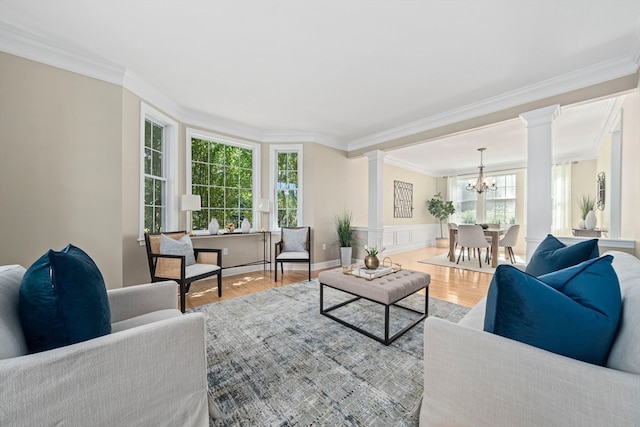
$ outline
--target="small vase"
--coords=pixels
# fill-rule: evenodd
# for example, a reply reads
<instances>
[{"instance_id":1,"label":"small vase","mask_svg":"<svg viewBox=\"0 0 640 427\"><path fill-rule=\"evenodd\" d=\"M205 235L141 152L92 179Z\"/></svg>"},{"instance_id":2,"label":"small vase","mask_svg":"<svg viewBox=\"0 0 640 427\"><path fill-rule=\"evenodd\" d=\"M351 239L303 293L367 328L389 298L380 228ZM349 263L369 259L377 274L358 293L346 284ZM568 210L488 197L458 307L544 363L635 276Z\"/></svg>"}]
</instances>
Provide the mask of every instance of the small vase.
<instances>
[{"instance_id":1,"label":"small vase","mask_svg":"<svg viewBox=\"0 0 640 427\"><path fill-rule=\"evenodd\" d=\"M250 223L247 218L244 218L241 224L241 231L244 233L249 233L250 231L251 226Z\"/></svg>"},{"instance_id":2,"label":"small vase","mask_svg":"<svg viewBox=\"0 0 640 427\"><path fill-rule=\"evenodd\" d=\"M366 255L364 259L365 266L369 269L377 269L379 266L379 259L375 256Z\"/></svg>"},{"instance_id":3,"label":"small vase","mask_svg":"<svg viewBox=\"0 0 640 427\"><path fill-rule=\"evenodd\" d=\"M218 234L219 228L219 224L216 218L213 218L210 222L208 228L209 228L209 232L211 235L215 235Z\"/></svg>"},{"instance_id":4,"label":"small vase","mask_svg":"<svg viewBox=\"0 0 640 427\"><path fill-rule=\"evenodd\" d=\"M586 216L585 221L585 228L589 230L592 230L596 228L597 222L597 218L594 212L593 211L589 211Z\"/></svg>"},{"instance_id":5,"label":"small vase","mask_svg":"<svg viewBox=\"0 0 640 427\"><path fill-rule=\"evenodd\" d=\"M579 220L578 227L580 229L586 229L585 222L585 220L581 220L580 222Z\"/></svg>"}]
</instances>

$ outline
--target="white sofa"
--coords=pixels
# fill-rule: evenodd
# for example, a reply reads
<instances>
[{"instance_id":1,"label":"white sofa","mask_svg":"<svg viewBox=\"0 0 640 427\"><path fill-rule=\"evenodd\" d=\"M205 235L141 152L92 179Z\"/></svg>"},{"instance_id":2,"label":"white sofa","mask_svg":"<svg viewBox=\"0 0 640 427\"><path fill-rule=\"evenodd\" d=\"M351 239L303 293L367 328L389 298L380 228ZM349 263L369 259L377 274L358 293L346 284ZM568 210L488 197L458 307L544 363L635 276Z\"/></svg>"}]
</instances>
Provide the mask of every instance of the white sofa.
<instances>
[{"instance_id":1,"label":"white sofa","mask_svg":"<svg viewBox=\"0 0 640 427\"><path fill-rule=\"evenodd\" d=\"M205 426L209 425L207 391L204 318L202 314L182 314L177 305L178 284L172 281L108 290L113 333L92 340L35 354L28 354L18 315L18 292L25 269L19 265L0 267L0 426L11 426Z\"/></svg>"},{"instance_id":2,"label":"white sofa","mask_svg":"<svg viewBox=\"0 0 640 427\"><path fill-rule=\"evenodd\" d=\"M481 301L457 324L431 317L425 321L424 340L424 393L419 426L640 426L640 260L626 253L612 251L605 253L614 256L613 266L620 281L623 304L621 324L605 368L562 356L483 331L485 306L485 300Z\"/></svg>"}]
</instances>

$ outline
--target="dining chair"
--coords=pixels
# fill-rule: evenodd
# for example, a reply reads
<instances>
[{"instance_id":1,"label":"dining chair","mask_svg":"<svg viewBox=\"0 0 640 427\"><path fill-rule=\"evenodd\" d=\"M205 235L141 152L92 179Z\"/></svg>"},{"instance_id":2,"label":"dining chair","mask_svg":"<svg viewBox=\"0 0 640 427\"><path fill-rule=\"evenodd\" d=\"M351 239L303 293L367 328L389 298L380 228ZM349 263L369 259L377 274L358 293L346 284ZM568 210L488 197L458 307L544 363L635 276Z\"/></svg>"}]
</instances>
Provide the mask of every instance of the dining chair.
<instances>
[{"instance_id":1,"label":"dining chair","mask_svg":"<svg viewBox=\"0 0 640 427\"><path fill-rule=\"evenodd\" d=\"M311 280L311 234L310 227L282 227L281 240L275 244L275 260L276 264L275 273L275 280L278 281L278 263L280 264L281 274L284 275L283 266L283 262L308 263L308 280Z\"/></svg>"},{"instance_id":2,"label":"dining chair","mask_svg":"<svg viewBox=\"0 0 640 427\"><path fill-rule=\"evenodd\" d=\"M484 232L481 226L477 225L472 225L462 224L458 226L458 244L462 247L456 263L458 264L461 256L464 262L464 248L471 248L478 249L478 259L480 268L482 268L481 248L487 248L486 258L486 262L489 262L490 243L485 238ZM470 259L469 254L467 257Z\"/></svg>"},{"instance_id":3,"label":"dining chair","mask_svg":"<svg viewBox=\"0 0 640 427\"><path fill-rule=\"evenodd\" d=\"M510 260L512 264L515 264L515 256L513 250L513 246L515 246L517 241L520 225L512 225L507 231L504 237L498 241L498 247L505 247L509 255Z\"/></svg>"}]
</instances>

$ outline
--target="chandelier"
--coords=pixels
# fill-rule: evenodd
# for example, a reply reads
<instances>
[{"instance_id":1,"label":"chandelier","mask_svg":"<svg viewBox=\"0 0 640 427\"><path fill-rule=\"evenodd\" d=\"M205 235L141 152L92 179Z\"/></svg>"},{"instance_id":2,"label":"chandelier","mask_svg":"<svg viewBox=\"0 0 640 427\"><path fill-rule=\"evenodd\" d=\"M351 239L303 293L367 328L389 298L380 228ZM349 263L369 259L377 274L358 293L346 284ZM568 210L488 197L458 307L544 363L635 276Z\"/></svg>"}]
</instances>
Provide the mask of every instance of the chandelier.
<instances>
[{"instance_id":1,"label":"chandelier","mask_svg":"<svg viewBox=\"0 0 640 427\"><path fill-rule=\"evenodd\" d=\"M487 148L477 148L481 156L481 162L479 168L479 174L477 179L474 184L474 179L469 180L466 189L469 191L476 191L480 194L487 190L496 191L497 189L495 179L489 182L485 179L484 174L484 166L482 162L483 151Z\"/></svg>"}]
</instances>

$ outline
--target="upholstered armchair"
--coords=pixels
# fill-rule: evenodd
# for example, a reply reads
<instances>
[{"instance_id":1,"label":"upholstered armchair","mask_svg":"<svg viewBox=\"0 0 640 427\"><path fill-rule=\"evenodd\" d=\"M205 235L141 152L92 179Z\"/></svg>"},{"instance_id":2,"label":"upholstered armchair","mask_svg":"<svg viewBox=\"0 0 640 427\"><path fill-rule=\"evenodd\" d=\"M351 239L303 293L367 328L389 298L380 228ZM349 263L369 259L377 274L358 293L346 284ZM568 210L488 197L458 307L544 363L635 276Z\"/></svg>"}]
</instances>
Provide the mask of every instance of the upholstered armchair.
<instances>
[{"instance_id":1,"label":"upholstered armchair","mask_svg":"<svg viewBox=\"0 0 640 427\"><path fill-rule=\"evenodd\" d=\"M222 282L221 278L222 262L222 251L218 249L193 248L188 234L184 231L177 232L155 233L145 233L145 240L149 267L152 282L174 280L180 285L180 307L183 313L185 311L186 295L189 291L191 283L217 275L218 297L222 297Z\"/></svg>"},{"instance_id":2,"label":"upholstered armchair","mask_svg":"<svg viewBox=\"0 0 640 427\"><path fill-rule=\"evenodd\" d=\"M311 234L310 227L283 227L280 241L275 244L275 260L276 264L275 275L275 280L278 281L278 264L280 264L281 274L284 275L283 267L283 263L308 263L308 280L311 280Z\"/></svg>"},{"instance_id":3,"label":"upholstered armchair","mask_svg":"<svg viewBox=\"0 0 640 427\"><path fill-rule=\"evenodd\" d=\"M174 282L154 283L108 290L112 333L97 338L36 353L29 353L24 332L19 316L19 292L25 271L24 266L0 266L0 426L33 426L52 425L79 426L179 426L204 427L209 425L207 390L207 367L205 345L205 317L200 313L182 314L178 309L176 295L179 286Z\"/></svg>"}]
</instances>

